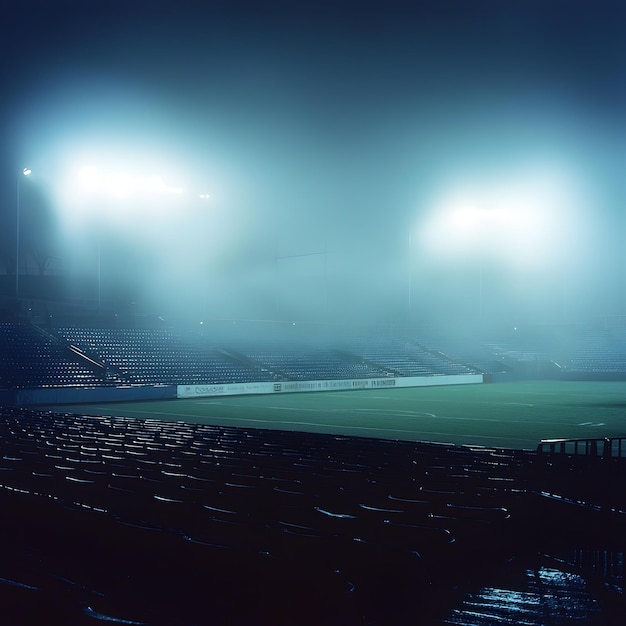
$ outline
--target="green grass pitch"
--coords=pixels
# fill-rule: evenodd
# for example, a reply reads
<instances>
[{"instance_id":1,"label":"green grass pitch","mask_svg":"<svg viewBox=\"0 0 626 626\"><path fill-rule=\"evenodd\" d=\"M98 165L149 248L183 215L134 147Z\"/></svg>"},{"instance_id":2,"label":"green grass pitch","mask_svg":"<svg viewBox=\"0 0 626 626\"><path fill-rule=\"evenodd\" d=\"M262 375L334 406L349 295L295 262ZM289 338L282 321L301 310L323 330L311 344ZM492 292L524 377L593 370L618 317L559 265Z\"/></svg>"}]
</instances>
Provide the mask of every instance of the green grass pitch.
<instances>
[{"instance_id":1,"label":"green grass pitch","mask_svg":"<svg viewBox=\"0 0 626 626\"><path fill-rule=\"evenodd\" d=\"M144 402L56 406L49 409L92 415L110 415L233 426L296 430L395 439L534 449L540 439L626 436L626 382L525 381L521 382L375 390L216 397Z\"/></svg>"}]
</instances>

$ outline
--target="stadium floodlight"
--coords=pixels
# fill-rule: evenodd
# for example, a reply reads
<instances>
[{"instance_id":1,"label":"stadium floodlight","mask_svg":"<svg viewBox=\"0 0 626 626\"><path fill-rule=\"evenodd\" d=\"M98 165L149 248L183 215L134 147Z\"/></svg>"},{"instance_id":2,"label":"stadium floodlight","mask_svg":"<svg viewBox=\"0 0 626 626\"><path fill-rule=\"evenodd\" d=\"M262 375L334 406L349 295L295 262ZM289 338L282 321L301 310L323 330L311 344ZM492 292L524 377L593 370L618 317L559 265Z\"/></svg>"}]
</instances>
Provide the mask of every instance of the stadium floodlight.
<instances>
[{"instance_id":1,"label":"stadium floodlight","mask_svg":"<svg viewBox=\"0 0 626 626\"><path fill-rule=\"evenodd\" d=\"M162 221L145 219L159 211L159 217L164 217L169 213L175 215L171 209L185 207L185 194L183 186L178 184L174 177L183 175L175 169L158 163L149 155L137 155L133 159L121 152L110 155L103 152L98 154L87 154L68 162L65 173L56 183L58 198L57 202L63 214L62 219L69 232L78 234L83 240L85 233L92 233L97 241L97 300L100 307L102 298L104 250L108 235L115 231L126 232L141 224L139 240L146 243L152 233L158 233L163 227ZM170 172L161 176L158 170Z\"/></svg>"},{"instance_id":2,"label":"stadium floodlight","mask_svg":"<svg viewBox=\"0 0 626 626\"><path fill-rule=\"evenodd\" d=\"M431 210L424 215L419 228L420 250L439 265L453 268L476 267L478 272L479 313L482 317L483 301L483 269L495 267L500 276L507 278L507 293L518 293L515 286L536 278L536 285L563 269L580 236L585 203L589 198L589 191L566 162L551 162L542 160L510 171L494 171L446 181L439 190L433 192Z\"/></svg>"},{"instance_id":3,"label":"stadium floodlight","mask_svg":"<svg viewBox=\"0 0 626 626\"><path fill-rule=\"evenodd\" d=\"M157 176L149 176L138 181L139 185L138 190L150 194L182 194L183 190L181 187L169 186L164 183L161 177Z\"/></svg>"},{"instance_id":4,"label":"stadium floodlight","mask_svg":"<svg viewBox=\"0 0 626 626\"><path fill-rule=\"evenodd\" d=\"M486 176L473 181L453 182L443 188L435 199L431 212L420 229L423 247L439 256L468 258L468 255L494 258L515 267L542 267L563 248L558 243L567 239L562 235L572 233L574 218L580 204L578 186L569 174L555 167L537 166L504 176Z\"/></svg>"},{"instance_id":5,"label":"stadium floodlight","mask_svg":"<svg viewBox=\"0 0 626 626\"><path fill-rule=\"evenodd\" d=\"M74 191L79 197L90 196L96 196L100 198L111 198L116 200L134 198L139 199L163 195L179 195L184 193L183 187L167 185L159 175L138 175L123 169L118 170L99 169L89 164L78 169L78 175L73 186Z\"/></svg>"},{"instance_id":6,"label":"stadium floodlight","mask_svg":"<svg viewBox=\"0 0 626 626\"><path fill-rule=\"evenodd\" d=\"M111 195L118 197L129 197L131 196L139 198L157 195L162 195L173 194L178 195L183 193L183 188L176 186L167 185L160 176L153 175L149 176L132 176L125 172L109 172L106 177Z\"/></svg>"},{"instance_id":7,"label":"stadium floodlight","mask_svg":"<svg viewBox=\"0 0 626 626\"><path fill-rule=\"evenodd\" d=\"M33 171L29 168L24 168L16 177L16 242L15 246L16 252L15 279L15 298L17 303L19 299L19 267L20 245L20 184L21 176L29 176Z\"/></svg>"}]
</instances>

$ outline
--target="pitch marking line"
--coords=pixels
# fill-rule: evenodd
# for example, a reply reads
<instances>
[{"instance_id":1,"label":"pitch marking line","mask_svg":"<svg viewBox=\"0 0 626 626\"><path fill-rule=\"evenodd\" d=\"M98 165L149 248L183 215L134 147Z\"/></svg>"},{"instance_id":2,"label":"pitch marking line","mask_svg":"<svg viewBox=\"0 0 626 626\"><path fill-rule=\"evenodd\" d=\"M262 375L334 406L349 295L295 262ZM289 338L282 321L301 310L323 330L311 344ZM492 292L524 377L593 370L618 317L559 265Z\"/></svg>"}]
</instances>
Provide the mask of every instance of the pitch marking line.
<instances>
[{"instance_id":1,"label":"pitch marking line","mask_svg":"<svg viewBox=\"0 0 626 626\"><path fill-rule=\"evenodd\" d=\"M427 431L360 426L352 426L344 424L321 423L296 421L283 421L273 422L267 419L227 417L223 416L212 416L214 420L244 423L254 423L286 425L307 426L356 432L364 431L388 433L398 433L410 435L414 437L421 435L428 437L439 436L449 439L456 437L449 432ZM461 439L487 439L497 441L517 441L527 443L532 440L521 438L481 435L462 434ZM120 417L128 417L132 413L141 415L146 414L151 416L162 415L172 418L172 413L150 411L128 410ZM170 419L166 421L179 421L187 417L194 422L200 416L189 414L180 413L175 415L179 420ZM417 440L424 441L419 437Z\"/></svg>"},{"instance_id":2,"label":"pitch marking line","mask_svg":"<svg viewBox=\"0 0 626 626\"><path fill-rule=\"evenodd\" d=\"M269 409L279 411L289 411L295 414L302 412L306 412L319 414L328 413L342 413L348 416L352 414L365 413L377 413L382 420L387 416L414 418L427 417L444 420L464 422L485 422L503 424L531 424L544 426L545 422L540 420L491 418L481 417L476 418L445 415L428 413L428 412L375 409L358 408L354 409L313 409L309 408L259 405L240 404L228 403L228 407L241 407L256 410L262 410ZM205 405L214 403L201 401L193 404Z\"/></svg>"},{"instance_id":3,"label":"pitch marking line","mask_svg":"<svg viewBox=\"0 0 626 626\"><path fill-rule=\"evenodd\" d=\"M295 421L281 421L275 423L280 424L299 425L343 430L360 431L390 432L414 435L434 435L450 438L451 433L432 431L419 431L403 429L393 429L376 427L356 426L351 426L343 424L335 424ZM220 416L212 416L217 420L223 421L242 422L265 423L263 424L274 423L270 420L253 418L240 418ZM507 437L463 434L462 438L486 439L527 442L529 439ZM133 413L153 415L165 415L171 417L171 413L132 410ZM198 415L184 414L177 414L177 417L184 418L198 418Z\"/></svg>"},{"instance_id":4,"label":"pitch marking line","mask_svg":"<svg viewBox=\"0 0 626 626\"><path fill-rule=\"evenodd\" d=\"M438 417L434 414L421 411L410 411L391 409L384 410L373 408L356 408L352 409L338 408L315 408L263 405L236 404L232 403L211 402L197 401L193 405L206 406L222 405L226 404L230 407L247 408L258 410L269 409L273 411L285 411L298 413L303 412L310 412L319 414L332 413L339 413L347 415L357 413L373 413L385 416L405 416L412 417L419 416Z\"/></svg>"},{"instance_id":5,"label":"pitch marking line","mask_svg":"<svg viewBox=\"0 0 626 626\"><path fill-rule=\"evenodd\" d=\"M545 426L545 421L520 419L522 420L495 418L474 418L434 414L423 412L405 412L389 410L381 411L374 409L357 409L353 410L329 409L325 410L304 408L274 407L234 404L228 403L229 407L242 407L254 410L263 410L269 408L273 410L290 411L295 414L302 412L312 412L318 414L329 413L345 413L347 417L351 414L370 411L379 414L382 420L386 415L399 417L414 418L428 417L432 419L463 422L485 422L501 424L520 424ZM129 409L123 412L128 415L132 414L145 415L159 415L166 416L170 422L191 418L195 421L202 419L208 419L213 418L256 422L293 423L280 420L249 418L240 418L220 416L179 413L144 411L133 409ZM111 409L104 407L93 407L104 415L111 414ZM380 428L379 431L396 432L415 432L411 431L394 430L387 428ZM600 426L600 423L582 423L586 426L596 425ZM197 402L193 404L212 404L209 402ZM329 423L328 427L342 427ZM313 425L322 426L326 424L309 423ZM299 422L305 424L310 424L306 422ZM355 425L349 428L357 428Z\"/></svg>"}]
</instances>

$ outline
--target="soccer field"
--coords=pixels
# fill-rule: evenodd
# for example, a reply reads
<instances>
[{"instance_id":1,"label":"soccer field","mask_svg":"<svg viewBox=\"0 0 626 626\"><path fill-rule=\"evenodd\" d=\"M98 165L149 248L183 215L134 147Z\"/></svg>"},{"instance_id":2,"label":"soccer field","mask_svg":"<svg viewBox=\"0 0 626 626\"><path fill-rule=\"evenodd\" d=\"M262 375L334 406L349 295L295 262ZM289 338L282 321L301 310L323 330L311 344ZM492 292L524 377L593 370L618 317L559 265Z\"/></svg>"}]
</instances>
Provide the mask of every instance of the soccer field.
<instances>
[{"instance_id":1,"label":"soccer field","mask_svg":"<svg viewBox=\"0 0 626 626\"><path fill-rule=\"evenodd\" d=\"M523 382L375 390L215 397L144 402L54 406L51 410L77 413L194 422L219 425L306 431L394 439L534 449L540 439L626 436L626 382L523 381Z\"/></svg>"}]
</instances>

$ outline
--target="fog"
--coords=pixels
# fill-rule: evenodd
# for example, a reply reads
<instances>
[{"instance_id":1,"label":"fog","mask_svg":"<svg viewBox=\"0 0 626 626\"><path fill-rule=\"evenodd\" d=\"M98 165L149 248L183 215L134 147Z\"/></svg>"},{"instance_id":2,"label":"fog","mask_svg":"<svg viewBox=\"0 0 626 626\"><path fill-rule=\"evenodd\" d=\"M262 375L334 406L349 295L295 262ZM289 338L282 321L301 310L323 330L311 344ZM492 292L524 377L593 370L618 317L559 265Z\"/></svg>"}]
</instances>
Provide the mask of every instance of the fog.
<instances>
[{"instance_id":1,"label":"fog","mask_svg":"<svg viewBox=\"0 0 626 626\"><path fill-rule=\"evenodd\" d=\"M5 97L0 120L5 140L1 153L2 275L15 274L16 191L19 195L21 274L56 277L73 298L95 306L197 320L232 318L355 322L428 323L466 319L486 324L573 323L595 316L626 315L626 298L622 284L624 211L624 9L615 3L483 1L470 2L260 3L132 2L118 3L42 2L31 8L11 6L1 27ZM26 165L33 175L19 178Z\"/></svg>"}]
</instances>

